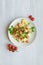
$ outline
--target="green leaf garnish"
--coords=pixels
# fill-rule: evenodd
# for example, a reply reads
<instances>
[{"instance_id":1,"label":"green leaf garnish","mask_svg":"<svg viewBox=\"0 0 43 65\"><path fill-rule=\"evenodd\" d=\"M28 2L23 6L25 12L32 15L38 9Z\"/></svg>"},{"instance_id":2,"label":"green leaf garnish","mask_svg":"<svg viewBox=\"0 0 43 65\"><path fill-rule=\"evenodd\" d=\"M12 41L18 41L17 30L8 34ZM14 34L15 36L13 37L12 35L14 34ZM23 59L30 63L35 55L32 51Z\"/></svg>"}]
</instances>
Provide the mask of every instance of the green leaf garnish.
<instances>
[{"instance_id":1,"label":"green leaf garnish","mask_svg":"<svg viewBox=\"0 0 43 65\"><path fill-rule=\"evenodd\" d=\"M8 29L11 35L13 35L14 31L14 27L12 26Z\"/></svg>"},{"instance_id":2,"label":"green leaf garnish","mask_svg":"<svg viewBox=\"0 0 43 65\"><path fill-rule=\"evenodd\" d=\"M29 29L33 32L34 32L34 28L36 27L32 27Z\"/></svg>"}]
</instances>

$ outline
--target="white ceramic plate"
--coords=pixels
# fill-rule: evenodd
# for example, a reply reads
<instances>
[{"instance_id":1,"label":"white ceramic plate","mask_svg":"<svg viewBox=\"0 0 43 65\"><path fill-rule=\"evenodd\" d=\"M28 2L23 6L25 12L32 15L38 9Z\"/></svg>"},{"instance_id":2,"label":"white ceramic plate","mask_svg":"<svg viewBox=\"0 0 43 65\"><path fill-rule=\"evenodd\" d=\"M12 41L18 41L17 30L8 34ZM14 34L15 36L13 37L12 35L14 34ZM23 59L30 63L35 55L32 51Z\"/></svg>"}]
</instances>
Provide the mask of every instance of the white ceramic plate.
<instances>
[{"instance_id":1,"label":"white ceramic plate","mask_svg":"<svg viewBox=\"0 0 43 65\"><path fill-rule=\"evenodd\" d=\"M9 32L8 30L8 36L11 42L15 44L14 45L21 47L22 46L26 46L32 43L36 36L36 28L32 21L28 18L19 18L17 19L16 19L13 21L12 22L9 26L9 29L12 25L15 26L19 21L20 23L22 19L25 19L30 22L30 27L34 26L35 27L35 31L31 34L29 41L30 40L28 44L24 43L21 43L14 39L13 37Z\"/></svg>"}]
</instances>

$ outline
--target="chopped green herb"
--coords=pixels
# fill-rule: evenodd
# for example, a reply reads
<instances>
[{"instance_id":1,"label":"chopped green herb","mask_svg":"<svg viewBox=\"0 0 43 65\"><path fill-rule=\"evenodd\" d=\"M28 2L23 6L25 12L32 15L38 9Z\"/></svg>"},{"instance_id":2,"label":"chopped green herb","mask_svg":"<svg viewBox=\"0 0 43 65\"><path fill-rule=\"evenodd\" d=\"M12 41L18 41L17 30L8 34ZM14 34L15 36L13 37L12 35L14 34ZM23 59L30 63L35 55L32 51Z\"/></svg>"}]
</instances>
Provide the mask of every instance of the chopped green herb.
<instances>
[{"instance_id":1,"label":"chopped green herb","mask_svg":"<svg viewBox=\"0 0 43 65\"><path fill-rule=\"evenodd\" d=\"M24 41L21 42L24 43Z\"/></svg>"},{"instance_id":2,"label":"chopped green herb","mask_svg":"<svg viewBox=\"0 0 43 65\"><path fill-rule=\"evenodd\" d=\"M14 27L12 26L8 29L11 35L14 33Z\"/></svg>"},{"instance_id":3,"label":"chopped green herb","mask_svg":"<svg viewBox=\"0 0 43 65\"><path fill-rule=\"evenodd\" d=\"M19 41L19 39L15 39L18 41Z\"/></svg>"},{"instance_id":4,"label":"chopped green herb","mask_svg":"<svg viewBox=\"0 0 43 65\"><path fill-rule=\"evenodd\" d=\"M30 32L25 32L25 34L28 34Z\"/></svg>"},{"instance_id":5,"label":"chopped green herb","mask_svg":"<svg viewBox=\"0 0 43 65\"><path fill-rule=\"evenodd\" d=\"M27 38L27 35L24 35L24 38Z\"/></svg>"},{"instance_id":6,"label":"chopped green herb","mask_svg":"<svg viewBox=\"0 0 43 65\"><path fill-rule=\"evenodd\" d=\"M20 26L20 30L24 29L23 25L21 28Z\"/></svg>"},{"instance_id":7,"label":"chopped green herb","mask_svg":"<svg viewBox=\"0 0 43 65\"><path fill-rule=\"evenodd\" d=\"M27 34L22 34L23 38L27 38Z\"/></svg>"},{"instance_id":8,"label":"chopped green herb","mask_svg":"<svg viewBox=\"0 0 43 65\"><path fill-rule=\"evenodd\" d=\"M31 22L28 22L28 26L30 23Z\"/></svg>"},{"instance_id":9,"label":"chopped green herb","mask_svg":"<svg viewBox=\"0 0 43 65\"><path fill-rule=\"evenodd\" d=\"M34 27L31 27L30 29L33 33L34 31Z\"/></svg>"}]
</instances>

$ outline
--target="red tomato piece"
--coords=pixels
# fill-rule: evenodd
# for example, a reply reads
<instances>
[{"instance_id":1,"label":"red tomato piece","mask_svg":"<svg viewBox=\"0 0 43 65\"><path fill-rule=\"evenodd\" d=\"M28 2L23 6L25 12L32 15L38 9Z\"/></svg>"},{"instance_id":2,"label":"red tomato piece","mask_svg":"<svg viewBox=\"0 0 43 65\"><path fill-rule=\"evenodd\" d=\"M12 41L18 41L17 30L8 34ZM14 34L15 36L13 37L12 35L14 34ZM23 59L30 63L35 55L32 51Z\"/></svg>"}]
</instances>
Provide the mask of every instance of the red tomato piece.
<instances>
[{"instance_id":1,"label":"red tomato piece","mask_svg":"<svg viewBox=\"0 0 43 65\"><path fill-rule=\"evenodd\" d=\"M20 37L20 40L24 39L22 38L24 37Z\"/></svg>"},{"instance_id":2,"label":"red tomato piece","mask_svg":"<svg viewBox=\"0 0 43 65\"><path fill-rule=\"evenodd\" d=\"M29 43L28 39L27 41L26 39L26 43Z\"/></svg>"},{"instance_id":3,"label":"red tomato piece","mask_svg":"<svg viewBox=\"0 0 43 65\"><path fill-rule=\"evenodd\" d=\"M22 29L22 34L24 31L24 29Z\"/></svg>"},{"instance_id":4,"label":"red tomato piece","mask_svg":"<svg viewBox=\"0 0 43 65\"><path fill-rule=\"evenodd\" d=\"M33 21L36 19L33 17L30 19Z\"/></svg>"},{"instance_id":5,"label":"red tomato piece","mask_svg":"<svg viewBox=\"0 0 43 65\"><path fill-rule=\"evenodd\" d=\"M27 30L30 28L26 27L26 31Z\"/></svg>"},{"instance_id":6,"label":"red tomato piece","mask_svg":"<svg viewBox=\"0 0 43 65\"><path fill-rule=\"evenodd\" d=\"M29 15L30 20L32 17L32 15Z\"/></svg>"},{"instance_id":7,"label":"red tomato piece","mask_svg":"<svg viewBox=\"0 0 43 65\"><path fill-rule=\"evenodd\" d=\"M15 38L18 38L18 35L15 35Z\"/></svg>"},{"instance_id":8,"label":"red tomato piece","mask_svg":"<svg viewBox=\"0 0 43 65\"><path fill-rule=\"evenodd\" d=\"M13 33L16 34L16 31Z\"/></svg>"},{"instance_id":9,"label":"red tomato piece","mask_svg":"<svg viewBox=\"0 0 43 65\"><path fill-rule=\"evenodd\" d=\"M35 19L31 14L29 17L33 22Z\"/></svg>"},{"instance_id":10,"label":"red tomato piece","mask_svg":"<svg viewBox=\"0 0 43 65\"><path fill-rule=\"evenodd\" d=\"M16 51L12 49L12 52Z\"/></svg>"},{"instance_id":11,"label":"red tomato piece","mask_svg":"<svg viewBox=\"0 0 43 65\"><path fill-rule=\"evenodd\" d=\"M16 46L15 48L16 52L18 49Z\"/></svg>"},{"instance_id":12,"label":"red tomato piece","mask_svg":"<svg viewBox=\"0 0 43 65\"><path fill-rule=\"evenodd\" d=\"M12 47L12 52L17 51L18 48L15 46Z\"/></svg>"},{"instance_id":13,"label":"red tomato piece","mask_svg":"<svg viewBox=\"0 0 43 65\"><path fill-rule=\"evenodd\" d=\"M11 52L17 51L18 48L17 47L12 45L13 44L8 44L8 47L9 51L13 51Z\"/></svg>"},{"instance_id":14,"label":"red tomato piece","mask_svg":"<svg viewBox=\"0 0 43 65\"><path fill-rule=\"evenodd\" d=\"M17 26L20 27L20 23L18 23Z\"/></svg>"},{"instance_id":15,"label":"red tomato piece","mask_svg":"<svg viewBox=\"0 0 43 65\"><path fill-rule=\"evenodd\" d=\"M13 45L9 44L8 43L8 47L11 47Z\"/></svg>"},{"instance_id":16,"label":"red tomato piece","mask_svg":"<svg viewBox=\"0 0 43 65\"><path fill-rule=\"evenodd\" d=\"M12 51L12 47L11 49L12 45L10 44L8 44L8 47L9 51Z\"/></svg>"},{"instance_id":17,"label":"red tomato piece","mask_svg":"<svg viewBox=\"0 0 43 65\"><path fill-rule=\"evenodd\" d=\"M15 46L12 46L12 49L15 49Z\"/></svg>"}]
</instances>

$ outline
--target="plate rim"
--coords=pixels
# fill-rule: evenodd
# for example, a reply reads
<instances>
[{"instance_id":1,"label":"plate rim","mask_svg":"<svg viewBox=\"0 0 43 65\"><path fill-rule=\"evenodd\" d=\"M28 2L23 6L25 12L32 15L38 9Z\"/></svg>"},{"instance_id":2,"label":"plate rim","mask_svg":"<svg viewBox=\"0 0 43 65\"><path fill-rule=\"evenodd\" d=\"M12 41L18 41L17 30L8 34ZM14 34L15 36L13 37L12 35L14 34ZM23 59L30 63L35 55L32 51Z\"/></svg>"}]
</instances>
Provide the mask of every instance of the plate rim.
<instances>
[{"instance_id":1,"label":"plate rim","mask_svg":"<svg viewBox=\"0 0 43 65\"><path fill-rule=\"evenodd\" d=\"M10 23L11 24L7 27L9 28L10 26L15 20L20 19L26 19L30 20L35 27L36 33L34 39L33 41L32 39L32 42L25 46L29 46L35 41L37 33L37 30L35 25L29 18L25 17L20 17L15 19ZM8 34L8 38L11 43L15 45L14 43L16 42L13 43L10 38L9 36L9 32ZM15 41L19 43L21 42ZM24 46L24 45L23 44L23 46Z\"/></svg>"}]
</instances>

